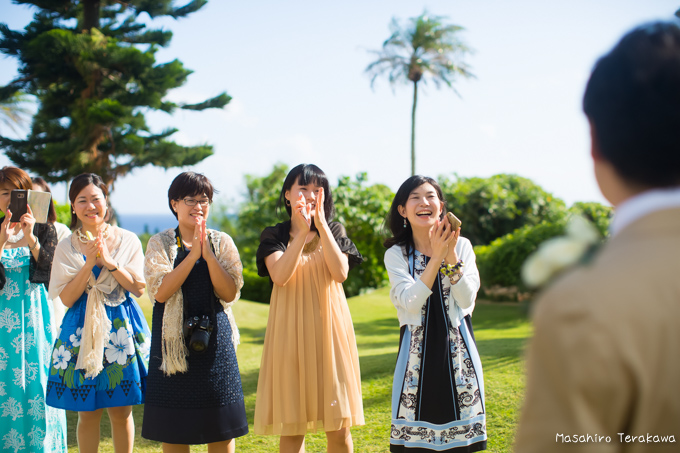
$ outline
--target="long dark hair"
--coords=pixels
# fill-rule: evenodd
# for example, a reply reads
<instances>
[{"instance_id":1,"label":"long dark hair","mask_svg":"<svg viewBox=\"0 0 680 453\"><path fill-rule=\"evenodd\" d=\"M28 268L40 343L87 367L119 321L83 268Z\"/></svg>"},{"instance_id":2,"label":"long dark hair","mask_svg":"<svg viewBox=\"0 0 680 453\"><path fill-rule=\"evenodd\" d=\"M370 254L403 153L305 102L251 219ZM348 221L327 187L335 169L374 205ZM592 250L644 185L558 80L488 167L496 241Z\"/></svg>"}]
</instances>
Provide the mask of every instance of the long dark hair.
<instances>
[{"instance_id":1,"label":"long dark hair","mask_svg":"<svg viewBox=\"0 0 680 453\"><path fill-rule=\"evenodd\" d=\"M442 219L446 212L446 203L440 186L434 178L418 175L414 175L407 179L400 187L395 195L389 211L385 220L384 229L392 235L386 239L383 244L386 248L390 248L395 245L405 247L407 254L415 249L412 228L409 222L404 223L405 219L400 214L398 210L399 206L405 206L409 196L413 191L422 185L428 183L434 188L442 205L440 218Z\"/></svg>"},{"instance_id":2,"label":"long dark hair","mask_svg":"<svg viewBox=\"0 0 680 453\"><path fill-rule=\"evenodd\" d=\"M327 222L330 222L335 214L335 210L330 187L328 180L324 172L318 166L311 164L301 164L291 169L285 179L277 205L277 214L283 205L290 218L292 214L291 206L286 203L285 193L291 189L295 182L302 186L310 184L314 184L324 189L324 211Z\"/></svg>"},{"instance_id":3,"label":"long dark hair","mask_svg":"<svg viewBox=\"0 0 680 453\"><path fill-rule=\"evenodd\" d=\"M90 185L93 185L99 188L102 192L106 200L107 212L105 219L106 221L109 215L108 196L108 187L103 181L101 177L93 173L85 173L80 175L79 175L72 180L69 190L69 199L71 203L71 216L70 229L73 230L77 225L78 219L75 213L73 206L78 195L84 188Z\"/></svg>"}]
</instances>

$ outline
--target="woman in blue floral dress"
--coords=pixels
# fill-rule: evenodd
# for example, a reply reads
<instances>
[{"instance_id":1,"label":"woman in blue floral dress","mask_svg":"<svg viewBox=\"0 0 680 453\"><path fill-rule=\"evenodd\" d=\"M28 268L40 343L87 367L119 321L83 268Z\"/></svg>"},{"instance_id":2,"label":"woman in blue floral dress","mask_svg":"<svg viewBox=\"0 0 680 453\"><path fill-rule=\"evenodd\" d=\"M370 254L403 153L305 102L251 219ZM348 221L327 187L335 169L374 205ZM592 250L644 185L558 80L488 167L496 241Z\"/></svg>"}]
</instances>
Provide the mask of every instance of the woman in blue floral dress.
<instances>
[{"instance_id":1,"label":"woman in blue floral dress","mask_svg":"<svg viewBox=\"0 0 680 453\"><path fill-rule=\"evenodd\" d=\"M140 241L133 233L107 224L107 187L99 176L92 174L81 174L72 181L69 193L72 209L72 235L59 243L56 249L50 284L50 297L58 297L69 309L63 319L60 335L54 346L46 399L48 405L79 412L77 435L80 452L98 451L99 429L103 408L108 408L115 452L132 452L134 436L133 406L144 402L150 335L147 323L137 303L130 296L130 292L139 297L144 292L143 263L144 257Z\"/></svg>"},{"instance_id":2,"label":"woman in blue floral dress","mask_svg":"<svg viewBox=\"0 0 680 453\"><path fill-rule=\"evenodd\" d=\"M8 210L12 189L31 189L31 179L24 171L14 167L4 167L0 172L0 208L6 215L0 222L0 249L2 253L0 263L0 450L4 452L66 452L66 420L64 411L45 406L44 395L50 368L50 356L57 326L51 302L48 298L45 285L49 282L50 270L55 247L57 242L56 232L51 224L38 224L30 211L22 216L19 222L10 223L12 213Z\"/></svg>"}]
</instances>

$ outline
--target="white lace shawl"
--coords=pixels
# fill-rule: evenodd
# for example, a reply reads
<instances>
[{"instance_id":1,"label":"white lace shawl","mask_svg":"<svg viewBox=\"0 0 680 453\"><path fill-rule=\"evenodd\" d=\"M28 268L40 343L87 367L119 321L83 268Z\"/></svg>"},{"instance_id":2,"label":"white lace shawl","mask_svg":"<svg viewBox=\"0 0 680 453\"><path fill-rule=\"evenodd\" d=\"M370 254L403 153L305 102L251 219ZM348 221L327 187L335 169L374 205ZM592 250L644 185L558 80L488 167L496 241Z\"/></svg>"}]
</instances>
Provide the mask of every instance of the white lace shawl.
<instances>
[{"instance_id":1,"label":"white lace shawl","mask_svg":"<svg viewBox=\"0 0 680 453\"><path fill-rule=\"evenodd\" d=\"M104 347L108 344L111 327L111 322L106 313L104 305L117 306L127 298L126 291L117 281L108 269L103 267L97 279L91 272L85 291L88 295L80 349L75 369L83 369L87 378L96 377L103 369ZM72 234L57 244L51 272L49 288L49 298L56 299L85 265L85 259L79 247L77 235ZM110 228L116 243L110 252L112 258L123 268L127 270L135 281L142 282L144 256L140 240L136 235L126 230L114 226Z\"/></svg>"},{"instance_id":2,"label":"white lace shawl","mask_svg":"<svg viewBox=\"0 0 680 453\"><path fill-rule=\"evenodd\" d=\"M165 307L162 328L162 361L160 369L168 376L178 372L186 372L188 368L186 357L188 352L186 346L182 328L183 318L183 297L181 288L165 301ZM174 262L176 258L178 249L174 229L168 229L151 237L148 243L144 263L144 274L148 287L148 293L151 300L155 302L155 298L165 276L174 270ZM208 230L219 263L233 279L237 290L235 297L232 301L224 301L215 293L229 319L232 332L232 341L235 348L239 343L241 338L230 306L240 298L240 290L243 285L242 265L238 251L231 237L225 233L213 230Z\"/></svg>"}]
</instances>

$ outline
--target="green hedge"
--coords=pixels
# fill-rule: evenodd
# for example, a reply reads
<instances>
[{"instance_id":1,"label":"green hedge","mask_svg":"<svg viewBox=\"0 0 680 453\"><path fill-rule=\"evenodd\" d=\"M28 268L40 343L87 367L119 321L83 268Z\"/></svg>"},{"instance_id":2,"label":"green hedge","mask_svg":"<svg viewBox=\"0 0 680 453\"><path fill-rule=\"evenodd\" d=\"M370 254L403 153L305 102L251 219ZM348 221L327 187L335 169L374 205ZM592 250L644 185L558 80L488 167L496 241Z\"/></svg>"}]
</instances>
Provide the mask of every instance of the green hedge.
<instances>
[{"instance_id":1,"label":"green hedge","mask_svg":"<svg viewBox=\"0 0 680 453\"><path fill-rule=\"evenodd\" d=\"M241 298L251 301L266 303L269 303L271 294L272 287L269 279L261 277L254 271L246 267L244 267L243 271L244 285L241 291Z\"/></svg>"},{"instance_id":2,"label":"green hedge","mask_svg":"<svg viewBox=\"0 0 680 453\"><path fill-rule=\"evenodd\" d=\"M518 229L502 237L495 240L490 245L478 246L474 248L483 288L495 285L506 287L514 286L520 288L525 288L521 280L520 273L522 265L528 256L537 249L538 245L550 238L565 234L566 220L564 218L554 222L543 221L537 225L529 225Z\"/></svg>"}]
</instances>

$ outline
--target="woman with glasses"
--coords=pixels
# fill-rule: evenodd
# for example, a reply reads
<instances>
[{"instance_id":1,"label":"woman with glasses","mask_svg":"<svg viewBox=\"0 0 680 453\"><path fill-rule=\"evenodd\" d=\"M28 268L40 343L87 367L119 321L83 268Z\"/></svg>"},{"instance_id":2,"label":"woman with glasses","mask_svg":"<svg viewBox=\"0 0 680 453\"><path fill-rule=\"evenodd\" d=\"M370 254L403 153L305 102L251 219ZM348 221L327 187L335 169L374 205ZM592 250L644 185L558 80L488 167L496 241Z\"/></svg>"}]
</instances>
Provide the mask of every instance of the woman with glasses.
<instances>
[{"instance_id":1,"label":"woman with glasses","mask_svg":"<svg viewBox=\"0 0 680 453\"><path fill-rule=\"evenodd\" d=\"M101 419L104 407L108 410L115 453L132 452L135 432L132 406L144 403L144 392L147 373L150 336L148 325L140 308L130 293L140 298L146 286L143 279L143 254L141 242L134 233L108 224L109 210L107 201L108 189L102 179L96 174L82 174L73 179L69 191L72 213L70 228L74 231L57 245L50 279L49 294L52 299L59 297L64 305L69 307L62 321L61 330L51 355L51 369L46 391L46 402L50 406L78 412L77 440L80 452L97 452L99 444Z\"/></svg>"},{"instance_id":2,"label":"woman with glasses","mask_svg":"<svg viewBox=\"0 0 680 453\"><path fill-rule=\"evenodd\" d=\"M151 299L155 301L152 321L153 335L142 436L148 439L163 442L163 452L188 452L190 444L208 444L208 452L233 452L235 448L234 438L245 435L248 429L236 352L239 336L230 306L238 300L243 282L241 261L233 241L227 234L206 228L214 191L211 182L203 175L192 172L184 172L176 177L168 190L169 206L178 221L178 226L155 235L148 241L144 269Z\"/></svg>"}]
</instances>

